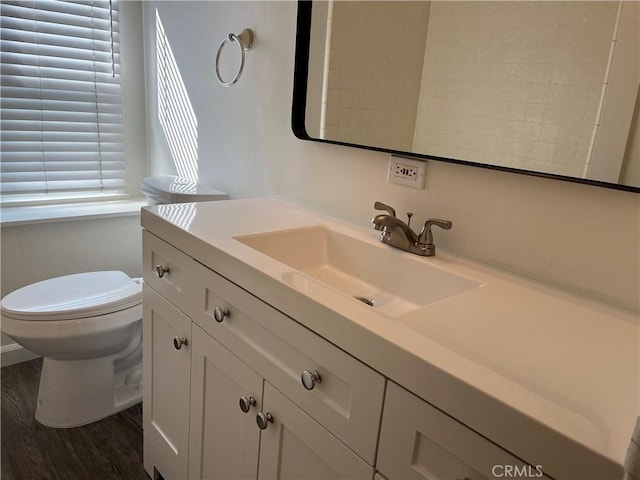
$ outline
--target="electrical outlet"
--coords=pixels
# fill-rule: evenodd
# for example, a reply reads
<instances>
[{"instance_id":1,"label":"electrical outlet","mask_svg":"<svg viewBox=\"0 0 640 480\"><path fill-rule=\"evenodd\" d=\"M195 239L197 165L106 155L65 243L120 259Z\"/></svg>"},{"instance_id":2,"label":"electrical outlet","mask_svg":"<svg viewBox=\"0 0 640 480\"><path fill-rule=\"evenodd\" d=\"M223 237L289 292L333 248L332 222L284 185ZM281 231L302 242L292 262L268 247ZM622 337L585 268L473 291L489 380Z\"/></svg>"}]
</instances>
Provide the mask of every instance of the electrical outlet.
<instances>
[{"instance_id":1,"label":"electrical outlet","mask_svg":"<svg viewBox=\"0 0 640 480\"><path fill-rule=\"evenodd\" d=\"M404 157L393 155L390 156L387 182L394 183L420 189L424 188L426 169L426 161L420 161Z\"/></svg>"}]
</instances>

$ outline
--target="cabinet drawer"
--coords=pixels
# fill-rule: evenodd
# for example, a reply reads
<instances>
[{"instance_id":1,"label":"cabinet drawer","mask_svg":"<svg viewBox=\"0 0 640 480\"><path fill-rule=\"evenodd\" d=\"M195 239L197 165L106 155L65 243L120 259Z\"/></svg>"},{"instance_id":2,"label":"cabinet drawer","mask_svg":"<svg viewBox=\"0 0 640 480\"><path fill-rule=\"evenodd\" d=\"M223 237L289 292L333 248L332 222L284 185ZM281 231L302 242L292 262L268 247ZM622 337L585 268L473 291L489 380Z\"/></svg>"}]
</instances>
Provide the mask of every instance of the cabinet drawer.
<instances>
[{"instance_id":1,"label":"cabinet drawer","mask_svg":"<svg viewBox=\"0 0 640 480\"><path fill-rule=\"evenodd\" d=\"M195 299L192 319L200 326L248 364L272 384L373 466L384 390L384 377L293 320L217 274L197 264L195 284L202 287ZM308 382L309 391L301 382L301 376L306 370L307 380L313 380L312 374L318 373L321 380ZM214 317L218 307L218 320Z\"/></svg>"},{"instance_id":2,"label":"cabinet drawer","mask_svg":"<svg viewBox=\"0 0 640 480\"><path fill-rule=\"evenodd\" d=\"M389 381L385 402L381 433L377 469L390 480L403 479L469 479L478 480L504 478L534 478L544 480L550 479L542 473L542 466L527 464L419 398Z\"/></svg>"},{"instance_id":3,"label":"cabinet drawer","mask_svg":"<svg viewBox=\"0 0 640 480\"><path fill-rule=\"evenodd\" d=\"M143 231L143 276L145 283L158 292L184 312L189 314L189 308L191 304L190 295L193 291L190 280L193 268L196 263L192 258L147 231Z\"/></svg>"}]
</instances>

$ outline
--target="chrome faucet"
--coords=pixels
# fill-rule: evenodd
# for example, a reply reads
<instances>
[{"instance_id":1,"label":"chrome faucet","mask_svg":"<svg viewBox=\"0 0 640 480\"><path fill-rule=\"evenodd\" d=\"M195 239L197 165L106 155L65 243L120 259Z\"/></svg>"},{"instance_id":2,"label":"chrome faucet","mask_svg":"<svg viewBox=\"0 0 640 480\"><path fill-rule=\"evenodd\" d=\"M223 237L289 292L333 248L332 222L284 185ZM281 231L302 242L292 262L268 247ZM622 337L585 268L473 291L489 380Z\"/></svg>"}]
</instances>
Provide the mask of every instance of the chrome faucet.
<instances>
[{"instance_id":1,"label":"chrome faucet","mask_svg":"<svg viewBox=\"0 0 640 480\"><path fill-rule=\"evenodd\" d=\"M375 230L381 230L380 239L381 242L411 253L423 256L435 256L435 245L433 242L433 235L431 231L432 226L437 226L446 230L451 229L452 225L451 221L437 219L427 219L418 235L411 229L410 223L413 213L407 213L408 218L408 222L406 223L396 217L395 210L391 207L380 202L375 202L374 207L377 210L383 210L387 212L386 214L378 214L372 220Z\"/></svg>"}]
</instances>

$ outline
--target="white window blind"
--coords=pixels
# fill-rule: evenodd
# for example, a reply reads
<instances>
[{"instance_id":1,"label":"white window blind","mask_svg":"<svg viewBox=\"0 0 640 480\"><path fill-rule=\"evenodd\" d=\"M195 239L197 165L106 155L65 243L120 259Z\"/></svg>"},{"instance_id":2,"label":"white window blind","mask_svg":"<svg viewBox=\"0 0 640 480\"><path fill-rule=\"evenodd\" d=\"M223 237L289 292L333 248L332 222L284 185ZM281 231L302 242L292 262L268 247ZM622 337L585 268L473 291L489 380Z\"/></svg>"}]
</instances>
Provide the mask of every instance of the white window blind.
<instances>
[{"instance_id":1,"label":"white window blind","mask_svg":"<svg viewBox=\"0 0 640 480\"><path fill-rule=\"evenodd\" d=\"M61 192L90 194L123 192L125 188L122 99L120 81L118 15L116 0L63 1L57 0L3 1L0 7L1 54L0 103L0 187L3 198L20 195L41 195Z\"/></svg>"}]
</instances>

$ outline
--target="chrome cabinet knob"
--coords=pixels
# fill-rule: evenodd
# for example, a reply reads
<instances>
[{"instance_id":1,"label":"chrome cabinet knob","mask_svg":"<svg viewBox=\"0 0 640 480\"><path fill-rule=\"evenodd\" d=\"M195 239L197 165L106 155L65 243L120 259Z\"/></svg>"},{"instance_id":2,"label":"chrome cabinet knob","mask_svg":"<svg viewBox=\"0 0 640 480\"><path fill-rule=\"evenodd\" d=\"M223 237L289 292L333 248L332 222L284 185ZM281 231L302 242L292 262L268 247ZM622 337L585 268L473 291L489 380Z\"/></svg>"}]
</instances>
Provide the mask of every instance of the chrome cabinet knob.
<instances>
[{"instance_id":1,"label":"chrome cabinet knob","mask_svg":"<svg viewBox=\"0 0 640 480\"><path fill-rule=\"evenodd\" d=\"M188 345L188 340L184 337L178 337L176 336L173 340L173 344L176 350L180 350L181 349L183 345Z\"/></svg>"},{"instance_id":2,"label":"chrome cabinet knob","mask_svg":"<svg viewBox=\"0 0 640 480\"><path fill-rule=\"evenodd\" d=\"M321 378L320 374L316 371L312 371L304 370L301 375L301 381L303 386L308 390L313 390L317 383L321 383Z\"/></svg>"},{"instance_id":3,"label":"chrome cabinet knob","mask_svg":"<svg viewBox=\"0 0 640 480\"><path fill-rule=\"evenodd\" d=\"M251 407L256 406L256 401L253 396L248 398L244 396L242 396L239 401L239 405L242 412L247 413L248 413L251 408Z\"/></svg>"},{"instance_id":4,"label":"chrome cabinet knob","mask_svg":"<svg viewBox=\"0 0 640 480\"><path fill-rule=\"evenodd\" d=\"M269 423L273 423L274 419L273 416L269 413L264 414L260 412L261 413L258 413L256 417L256 421L258 426L261 430L265 430L267 427Z\"/></svg>"},{"instance_id":5,"label":"chrome cabinet knob","mask_svg":"<svg viewBox=\"0 0 640 480\"><path fill-rule=\"evenodd\" d=\"M165 274L169 274L171 272L170 271L169 267L160 265L159 264L155 266L155 271L158 278L163 278Z\"/></svg>"},{"instance_id":6,"label":"chrome cabinet knob","mask_svg":"<svg viewBox=\"0 0 640 480\"><path fill-rule=\"evenodd\" d=\"M230 315L230 311L227 308L223 307L216 307L214 310L214 317L217 322L220 323L224 320L224 318Z\"/></svg>"}]
</instances>

